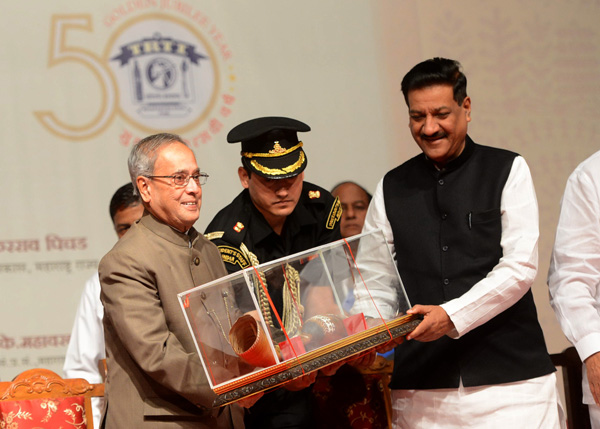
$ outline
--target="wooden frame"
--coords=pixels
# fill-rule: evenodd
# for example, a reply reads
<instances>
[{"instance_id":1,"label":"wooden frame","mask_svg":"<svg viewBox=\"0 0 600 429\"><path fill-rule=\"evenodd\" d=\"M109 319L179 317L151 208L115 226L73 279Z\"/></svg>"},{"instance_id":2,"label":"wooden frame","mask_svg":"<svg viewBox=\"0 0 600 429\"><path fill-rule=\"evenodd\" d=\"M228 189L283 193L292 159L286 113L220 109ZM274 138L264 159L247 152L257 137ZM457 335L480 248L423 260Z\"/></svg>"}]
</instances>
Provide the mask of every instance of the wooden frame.
<instances>
[{"instance_id":1,"label":"wooden frame","mask_svg":"<svg viewBox=\"0 0 600 429\"><path fill-rule=\"evenodd\" d=\"M223 391L214 389L217 396L212 405L216 407L226 405L251 395L277 387L306 374L372 349L389 341L406 335L417 327L422 319L419 315L405 315L388 322L384 325L378 325L363 332L332 343L328 345L302 355L297 359L275 365L246 377L241 377L237 385L230 383L229 390Z\"/></svg>"},{"instance_id":2,"label":"wooden frame","mask_svg":"<svg viewBox=\"0 0 600 429\"><path fill-rule=\"evenodd\" d=\"M550 356L554 365L562 368L562 375L564 388L566 413L567 415L567 428L587 429L591 428L588 406L582 402L583 395L582 390L582 363L575 347L572 346L565 349L560 353L552 354Z\"/></svg>"}]
</instances>

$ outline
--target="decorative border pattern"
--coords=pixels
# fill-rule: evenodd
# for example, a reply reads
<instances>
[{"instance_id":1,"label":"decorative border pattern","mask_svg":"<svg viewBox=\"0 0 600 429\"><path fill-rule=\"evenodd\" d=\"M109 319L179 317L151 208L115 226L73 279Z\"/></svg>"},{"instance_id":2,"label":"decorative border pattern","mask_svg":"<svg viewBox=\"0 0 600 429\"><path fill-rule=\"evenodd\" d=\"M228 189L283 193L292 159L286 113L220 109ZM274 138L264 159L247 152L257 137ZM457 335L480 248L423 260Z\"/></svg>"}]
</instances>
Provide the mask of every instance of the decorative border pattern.
<instances>
[{"instance_id":1,"label":"decorative border pattern","mask_svg":"<svg viewBox=\"0 0 600 429\"><path fill-rule=\"evenodd\" d=\"M243 398L262 391L276 387L303 375L317 370L344 359L373 348L390 341L390 336L387 330L385 330L336 349L302 363L297 364L276 374L257 381L253 382L220 395L213 402L213 407L219 407L234 402ZM421 319L414 319L405 323L388 328L394 339L405 335L414 330L421 321Z\"/></svg>"}]
</instances>

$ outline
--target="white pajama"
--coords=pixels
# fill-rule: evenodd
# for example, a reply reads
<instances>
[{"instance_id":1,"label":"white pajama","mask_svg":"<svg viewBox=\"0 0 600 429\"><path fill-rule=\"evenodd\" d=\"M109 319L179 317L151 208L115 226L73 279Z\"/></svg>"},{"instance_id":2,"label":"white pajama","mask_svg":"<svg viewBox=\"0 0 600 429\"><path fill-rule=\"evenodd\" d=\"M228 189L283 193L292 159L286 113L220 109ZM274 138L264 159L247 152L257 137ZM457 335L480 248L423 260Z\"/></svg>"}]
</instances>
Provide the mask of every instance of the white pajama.
<instances>
[{"instance_id":1,"label":"white pajama","mask_svg":"<svg viewBox=\"0 0 600 429\"><path fill-rule=\"evenodd\" d=\"M474 428L497 429L538 429L566 428L564 413L557 394L555 373L524 381L487 386L467 387L461 386L457 389L413 390L392 390L393 429L425 428L430 429L463 429Z\"/></svg>"}]
</instances>

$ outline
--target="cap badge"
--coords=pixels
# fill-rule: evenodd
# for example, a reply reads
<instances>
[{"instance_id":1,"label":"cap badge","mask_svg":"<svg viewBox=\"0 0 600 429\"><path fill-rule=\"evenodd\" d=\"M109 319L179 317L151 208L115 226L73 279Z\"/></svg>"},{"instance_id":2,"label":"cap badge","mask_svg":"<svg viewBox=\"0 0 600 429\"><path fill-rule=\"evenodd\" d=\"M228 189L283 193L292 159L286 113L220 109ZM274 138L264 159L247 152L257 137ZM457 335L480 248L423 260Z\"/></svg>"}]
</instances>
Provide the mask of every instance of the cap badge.
<instances>
[{"instance_id":1,"label":"cap badge","mask_svg":"<svg viewBox=\"0 0 600 429\"><path fill-rule=\"evenodd\" d=\"M242 231L243 230L245 226L241 222L237 222L235 226L233 227L234 231L238 232L238 233Z\"/></svg>"},{"instance_id":2,"label":"cap badge","mask_svg":"<svg viewBox=\"0 0 600 429\"><path fill-rule=\"evenodd\" d=\"M311 199L320 198L320 191L318 190L314 191L309 191L308 195L310 200Z\"/></svg>"},{"instance_id":3,"label":"cap badge","mask_svg":"<svg viewBox=\"0 0 600 429\"><path fill-rule=\"evenodd\" d=\"M280 146L279 141L275 141L274 144L273 149L268 152L271 154L280 154L286 152L286 150Z\"/></svg>"}]
</instances>

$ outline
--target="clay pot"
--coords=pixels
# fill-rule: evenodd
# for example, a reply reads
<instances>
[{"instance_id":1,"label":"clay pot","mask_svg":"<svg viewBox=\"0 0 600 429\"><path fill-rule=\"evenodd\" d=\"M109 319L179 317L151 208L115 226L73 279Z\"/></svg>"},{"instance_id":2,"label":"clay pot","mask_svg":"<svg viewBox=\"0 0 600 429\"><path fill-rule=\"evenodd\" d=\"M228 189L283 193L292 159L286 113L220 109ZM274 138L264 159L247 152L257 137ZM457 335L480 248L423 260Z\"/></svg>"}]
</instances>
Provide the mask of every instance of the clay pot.
<instances>
[{"instance_id":1,"label":"clay pot","mask_svg":"<svg viewBox=\"0 0 600 429\"><path fill-rule=\"evenodd\" d=\"M347 332L344 325L342 318L333 314L327 314L325 315L316 315L307 320L302 327L301 337L306 347L307 351L313 350L317 348L343 338L347 336Z\"/></svg>"},{"instance_id":2,"label":"clay pot","mask_svg":"<svg viewBox=\"0 0 600 429\"><path fill-rule=\"evenodd\" d=\"M257 367L268 367L276 364L276 362L269 344L270 339L265 333L258 321L249 315L244 315L237 320L231 328L229 334L230 343L235 353L246 362Z\"/></svg>"}]
</instances>

